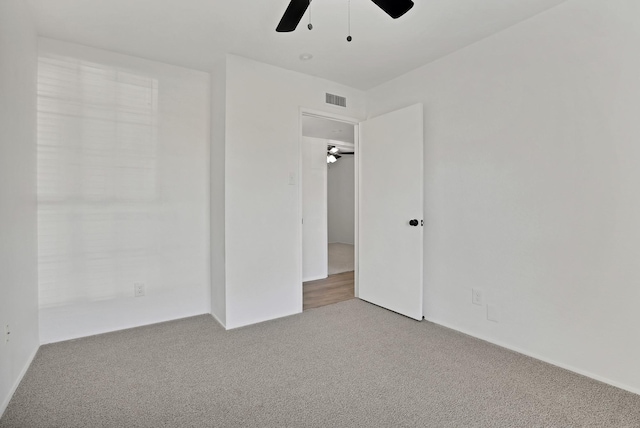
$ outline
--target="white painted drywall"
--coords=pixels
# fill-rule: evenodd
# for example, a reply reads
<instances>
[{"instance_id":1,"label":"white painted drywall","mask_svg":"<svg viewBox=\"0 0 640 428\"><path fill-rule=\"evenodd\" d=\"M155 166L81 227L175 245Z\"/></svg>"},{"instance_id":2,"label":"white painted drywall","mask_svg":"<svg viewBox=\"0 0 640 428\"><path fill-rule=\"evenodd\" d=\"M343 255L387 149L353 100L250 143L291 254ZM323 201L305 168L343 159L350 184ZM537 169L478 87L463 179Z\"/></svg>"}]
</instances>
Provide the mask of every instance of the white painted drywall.
<instances>
[{"instance_id":1,"label":"white painted drywall","mask_svg":"<svg viewBox=\"0 0 640 428\"><path fill-rule=\"evenodd\" d=\"M148 219L143 225L133 222L134 216L120 216L112 227L121 238L118 245L140 245L137 260L131 260L140 276L120 275L125 280L111 283L112 296L104 300L81 299L61 305L41 306L40 315L40 335L42 343L46 343L211 312L210 259L209 245L210 237L210 106L211 92L209 74L96 49L47 39L40 39L40 53L77 58L86 61L106 65L156 79L158 87L157 152L154 198L143 207ZM146 283L146 296L133 298L133 282ZM119 199L106 199L105 209L120 209L123 202ZM141 204L129 206L132 213L138 212ZM82 233L81 223L72 231L77 235ZM123 268L117 263L112 263L112 269ZM131 233L136 240L128 240Z\"/></svg>"},{"instance_id":2,"label":"white painted drywall","mask_svg":"<svg viewBox=\"0 0 640 428\"><path fill-rule=\"evenodd\" d=\"M572 0L460 51L367 92L370 117L417 102L425 103L425 317L434 321L504 345L625 388L640 393L640 310L640 271L637 264L640 259L640 119L640 2L629 0ZM471 305L471 287L483 290L486 301L499 309L500 321L488 323L486 306Z\"/></svg>"},{"instance_id":3,"label":"white painted drywall","mask_svg":"<svg viewBox=\"0 0 640 428\"><path fill-rule=\"evenodd\" d=\"M228 54L226 76L225 206L226 270L226 327L232 328L293 314L302 311L301 205L298 178L300 167L300 107L362 119L365 113L365 93L339 84ZM347 109L325 104L325 92L329 92L347 97ZM294 184L289 184L291 174Z\"/></svg>"},{"instance_id":4,"label":"white painted drywall","mask_svg":"<svg viewBox=\"0 0 640 428\"><path fill-rule=\"evenodd\" d=\"M355 232L355 181L354 156L350 155L343 155L338 161L330 165L328 171L328 231L330 243L339 243L354 244Z\"/></svg>"},{"instance_id":5,"label":"white painted drywall","mask_svg":"<svg viewBox=\"0 0 640 428\"><path fill-rule=\"evenodd\" d=\"M25 0L1 0L0 5L0 417L4 411L14 391L39 347L38 324L36 209L36 95L37 39L35 27ZM10 340L6 344L5 327L8 323L10 327Z\"/></svg>"},{"instance_id":6,"label":"white painted drywall","mask_svg":"<svg viewBox=\"0 0 640 428\"><path fill-rule=\"evenodd\" d=\"M327 166L326 157L328 140L310 137L302 137L302 178L301 182L302 188L303 229L302 234L303 282L326 278L328 274L328 249Z\"/></svg>"},{"instance_id":7,"label":"white painted drywall","mask_svg":"<svg viewBox=\"0 0 640 428\"><path fill-rule=\"evenodd\" d=\"M212 89L211 104L211 142L210 179L211 199L210 203L211 221L210 225L211 235L210 241L211 261L211 313L222 325L226 326L226 292L225 269L225 147L226 91L226 64L223 60L211 71L211 85Z\"/></svg>"}]
</instances>

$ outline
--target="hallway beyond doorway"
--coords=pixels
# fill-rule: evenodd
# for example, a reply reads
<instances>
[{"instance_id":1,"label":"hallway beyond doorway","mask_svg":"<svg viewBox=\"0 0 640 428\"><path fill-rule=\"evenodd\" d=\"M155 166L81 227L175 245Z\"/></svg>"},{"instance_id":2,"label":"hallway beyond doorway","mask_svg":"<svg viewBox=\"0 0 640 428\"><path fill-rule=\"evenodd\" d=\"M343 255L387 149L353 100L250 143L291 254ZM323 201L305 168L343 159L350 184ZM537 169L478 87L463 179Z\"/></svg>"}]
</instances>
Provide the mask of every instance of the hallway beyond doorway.
<instances>
[{"instance_id":1,"label":"hallway beyond doorway","mask_svg":"<svg viewBox=\"0 0 640 428\"><path fill-rule=\"evenodd\" d=\"M330 243L328 246L328 274L331 275L353 271L355 270L354 256L355 252L355 245L339 243Z\"/></svg>"},{"instance_id":2,"label":"hallway beyond doorway","mask_svg":"<svg viewBox=\"0 0 640 428\"><path fill-rule=\"evenodd\" d=\"M303 310L315 308L340 302L354 298L354 272L350 271L330 276L324 279L313 281L303 283Z\"/></svg>"}]
</instances>

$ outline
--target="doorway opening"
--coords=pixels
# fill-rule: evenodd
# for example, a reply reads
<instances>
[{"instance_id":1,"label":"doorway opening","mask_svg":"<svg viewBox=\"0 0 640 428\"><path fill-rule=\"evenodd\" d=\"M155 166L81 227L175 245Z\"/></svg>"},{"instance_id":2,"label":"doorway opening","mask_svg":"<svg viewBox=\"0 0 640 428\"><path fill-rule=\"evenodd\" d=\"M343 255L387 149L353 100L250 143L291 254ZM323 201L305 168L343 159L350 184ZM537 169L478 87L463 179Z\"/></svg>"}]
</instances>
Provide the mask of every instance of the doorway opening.
<instances>
[{"instance_id":1,"label":"doorway opening","mask_svg":"<svg viewBox=\"0 0 640 428\"><path fill-rule=\"evenodd\" d=\"M302 112L301 123L302 134L301 141L301 159L302 243L302 272L303 310L328 305L356 297L357 189L357 122L349 120Z\"/></svg>"}]
</instances>

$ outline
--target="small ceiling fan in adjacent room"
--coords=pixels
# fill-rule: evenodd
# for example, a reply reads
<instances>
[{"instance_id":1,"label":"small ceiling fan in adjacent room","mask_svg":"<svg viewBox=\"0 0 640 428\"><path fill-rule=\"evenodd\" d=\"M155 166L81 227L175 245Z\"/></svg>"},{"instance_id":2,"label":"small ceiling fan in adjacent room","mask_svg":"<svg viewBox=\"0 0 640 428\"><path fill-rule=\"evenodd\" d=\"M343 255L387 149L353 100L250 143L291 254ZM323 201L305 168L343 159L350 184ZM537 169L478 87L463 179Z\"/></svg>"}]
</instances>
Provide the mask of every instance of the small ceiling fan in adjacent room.
<instances>
[{"instance_id":1,"label":"small ceiling fan in adjacent room","mask_svg":"<svg viewBox=\"0 0 640 428\"><path fill-rule=\"evenodd\" d=\"M276 29L277 32L289 32L294 31L311 3L311 0L291 0ZM411 9L414 5L413 0L372 0L372 2L382 9L386 13L394 19L399 18ZM307 28L312 29L311 23Z\"/></svg>"},{"instance_id":2,"label":"small ceiling fan in adjacent room","mask_svg":"<svg viewBox=\"0 0 640 428\"><path fill-rule=\"evenodd\" d=\"M334 163L344 155L354 155L354 151L342 151L338 147L334 146L328 146L327 155L327 163L330 164Z\"/></svg>"}]
</instances>

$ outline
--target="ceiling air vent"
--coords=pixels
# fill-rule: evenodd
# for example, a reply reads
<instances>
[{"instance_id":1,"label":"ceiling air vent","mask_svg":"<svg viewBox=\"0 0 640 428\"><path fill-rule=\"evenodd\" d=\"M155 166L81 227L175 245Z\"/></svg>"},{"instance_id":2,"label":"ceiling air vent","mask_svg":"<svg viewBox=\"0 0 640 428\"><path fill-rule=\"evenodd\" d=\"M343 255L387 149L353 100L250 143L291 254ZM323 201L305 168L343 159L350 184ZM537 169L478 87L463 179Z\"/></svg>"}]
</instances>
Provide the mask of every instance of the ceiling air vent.
<instances>
[{"instance_id":1,"label":"ceiling air vent","mask_svg":"<svg viewBox=\"0 0 640 428\"><path fill-rule=\"evenodd\" d=\"M341 96L336 95L334 94L326 93L326 103L342 107L346 107L346 98Z\"/></svg>"}]
</instances>

